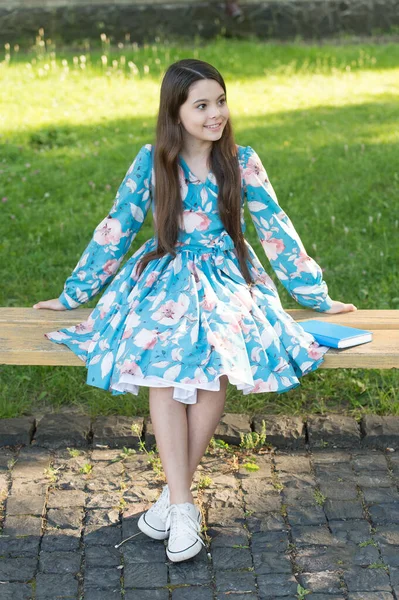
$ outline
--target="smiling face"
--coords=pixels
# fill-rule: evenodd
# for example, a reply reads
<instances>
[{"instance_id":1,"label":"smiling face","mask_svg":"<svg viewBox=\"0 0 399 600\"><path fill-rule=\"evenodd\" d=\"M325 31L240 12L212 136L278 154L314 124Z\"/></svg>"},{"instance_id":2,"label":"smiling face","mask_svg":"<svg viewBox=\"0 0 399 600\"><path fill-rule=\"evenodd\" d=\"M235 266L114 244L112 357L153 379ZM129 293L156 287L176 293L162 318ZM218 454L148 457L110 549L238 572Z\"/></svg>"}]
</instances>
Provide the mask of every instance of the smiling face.
<instances>
[{"instance_id":1,"label":"smiling face","mask_svg":"<svg viewBox=\"0 0 399 600\"><path fill-rule=\"evenodd\" d=\"M229 110L227 106L224 90L218 82L212 79L205 79L197 81L191 85L187 99L180 107L179 114L179 119L182 125L185 137L203 141L214 141L220 139L229 116ZM216 128L211 126L216 124Z\"/></svg>"}]
</instances>

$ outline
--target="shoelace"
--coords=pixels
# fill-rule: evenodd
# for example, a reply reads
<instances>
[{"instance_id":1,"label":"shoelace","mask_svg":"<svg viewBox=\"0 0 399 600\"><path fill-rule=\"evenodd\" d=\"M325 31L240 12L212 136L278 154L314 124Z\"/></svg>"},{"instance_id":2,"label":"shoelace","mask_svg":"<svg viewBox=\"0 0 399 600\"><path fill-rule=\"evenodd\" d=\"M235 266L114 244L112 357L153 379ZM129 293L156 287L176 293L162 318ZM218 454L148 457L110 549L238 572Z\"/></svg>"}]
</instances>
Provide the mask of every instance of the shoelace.
<instances>
[{"instance_id":1,"label":"shoelace","mask_svg":"<svg viewBox=\"0 0 399 600\"><path fill-rule=\"evenodd\" d=\"M163 490L161 495L157 501L152 507L152 512L156 514L162 518L164 518L165 514L165 511L168 509L169 505L169 490L167 486L164 486Z\"/></svg>"},{"instance_id":2,"label":"shoelace","mask_svg":"<svg viewBox=\"0 0 399 600\"><path fill-rule=\"evenodd\" d=\"M173 543L175 539L181 535L189 535L199 540L204 547L206 546L199 534L201 528L200 524L189 515L187 509L172 503L167 512L167 516L165 530L166 532L170 526L171 527L170 531L169 542ZM173 516L173 528L171 526Z\"/></svg>"}]
</instances>

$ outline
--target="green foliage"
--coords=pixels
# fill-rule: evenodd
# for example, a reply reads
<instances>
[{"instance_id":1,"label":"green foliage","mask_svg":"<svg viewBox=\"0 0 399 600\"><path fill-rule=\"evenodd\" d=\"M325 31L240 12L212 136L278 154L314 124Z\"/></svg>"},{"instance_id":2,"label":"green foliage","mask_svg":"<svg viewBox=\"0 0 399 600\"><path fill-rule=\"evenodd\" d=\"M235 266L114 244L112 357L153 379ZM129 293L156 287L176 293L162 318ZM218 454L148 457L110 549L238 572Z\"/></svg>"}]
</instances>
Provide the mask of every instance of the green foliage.
<instances>
[{"instance_id":1,"label":"green foliage","mask_svg":"<svg viewBox=\"0 0 399 600\"><path fill-rule=\"evenodd\" d=\"M303 588L299 583L297 586L297 599L299 600L303 600L306 595L312 593L311 590L310 590Z\"/></svg>"},{"instance_id":2,"label":"green foliage","mask_svg":"<svg viewBox=\"0 0 399 600\"><path fill-rule=\"evenodd\" d=\"M265 443L266 437L266 425L264 420L262 420L262 424L261 433L253 432L245 433L240 433L240 437L241 441L240 444L240 449L254 449L262 447Z\"/></svg>"},{"instance_id":3,"label":"green foliage","mask_svg":"<svg viewBox=\"0 0 399 600\"><path fill-rule=\"evenodd\" d=\"M243 463L242 466L243 467L248 471L257 471L259 470L259 466L254 462L245 462L247 463Z\"/></svg>"},{"instance_id":4,"label":"green foliage","mask_svg":"<svg viewBox=\"0 0 399 600\"><path fill-rule=\"evenodd\" d=\"M320 490L316 488L314 491L313 495L316 503L317 504L321 506L325 503L326 499L326 498Z\"/></svg>"},{"instance_id":5,"label":"green foliage","mask_svg":"<svg viewBox=\"0 0 399 600\"><path fill-rule=\"evenodd\" d=\"M212 449L218 449L232 453L234 452L234 448L229 444L223 440L219 438L215 438L213 435L209 443L209 448Z\"/></svg>"},{"instance_id":6,"label":"green foliage","mask_svg":"<svg viewBox=\"0 0 399 600\"><path fill-rule=\"evenodd\" d=\"M208 476L201 476L197 486L198 489L203 489L211 487L211 486L213 482L212 478Z\"/></svg>"},{"instance_id":7,"label":"green foliage","mask_svg":"<svg viewBox=\"0 0 399 600\"><path fill-rule=\"evenodd\" d=\"M93 467L94 466L89 463L85 463L80 469L79 467L79 473L84 474L88 474L92 472Z\"/></svg>"}]
</instances>

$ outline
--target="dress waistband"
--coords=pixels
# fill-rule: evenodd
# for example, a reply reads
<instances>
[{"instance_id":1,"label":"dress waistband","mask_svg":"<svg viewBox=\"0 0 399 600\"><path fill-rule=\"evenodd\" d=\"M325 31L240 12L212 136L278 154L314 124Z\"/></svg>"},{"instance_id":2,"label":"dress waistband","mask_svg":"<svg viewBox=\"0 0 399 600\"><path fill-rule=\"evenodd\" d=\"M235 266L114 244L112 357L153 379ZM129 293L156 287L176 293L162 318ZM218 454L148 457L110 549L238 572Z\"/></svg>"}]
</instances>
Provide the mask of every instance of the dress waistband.
<instances>
[{"instance_id":1,"label":"dress waistband","mask_svg":"<svg viewBox=\"0 0 399 600\"><path fill-rule=\"evenodd\" d=\"M203 244L193 243L183 243L175 247L177 252L185 252L189 251L194 252L200 254L204 254L208 253L217 254L230 250L234 250L235 246L233 240L229 234L225 230L220 236L216 237L207 245Z\"/></svg>"},{"instance_id":2,"label":"dress waistband","mask_svg":"<svg viewBox=\"0 0 399 600\"><path fill-rule=\"evenodd\" d=\"M213 239L211 245L185 244L176 249L177 252L193 252L199 256L206 254L210 254L210 258L213 264L218 270L222 271L230 277L234 281L242 285L248 286L248 285L240 270L236 260L232 260L226 252L236 249L232 238L225 230L221 235Z\"/></svg>"},{"instance_id":3,"label":"dress waistband","mask_svg":"<svg viewBox=\"0 0 399 600\"><path fill-rule=\"evenodd\" d=\"M216 237L207 245L195 243L185 243L175 246L176 253L187 253L191 252L197 256L209 254L213 264L217 269L222 271L239 284L248 285L239 268L235 260L228 256L227 252L236 249L233 240L227 231L223 231L220 235ZM153 238L153 243L157 243Z\"/></svg>"}]
</instances>

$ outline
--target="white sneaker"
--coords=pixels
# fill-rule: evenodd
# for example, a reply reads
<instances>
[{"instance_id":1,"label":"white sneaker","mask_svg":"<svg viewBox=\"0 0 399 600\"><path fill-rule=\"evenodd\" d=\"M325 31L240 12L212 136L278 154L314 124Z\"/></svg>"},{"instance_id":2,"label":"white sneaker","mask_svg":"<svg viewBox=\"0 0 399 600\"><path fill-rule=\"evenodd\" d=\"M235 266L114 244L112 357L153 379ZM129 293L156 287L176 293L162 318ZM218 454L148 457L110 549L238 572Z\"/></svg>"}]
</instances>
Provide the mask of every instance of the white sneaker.
<instances>
[{"instance_id":1,"label":"white sneaker","mask_svg":"<svg viewBox=\"0 0 399 600\"><path fill-rule=\"evenodd\" d=\"M186 501L185 503L171 504L168 510L167 518L165 527L170 529L170 533L166 552L169 559L174 562L177 562L188 559L196 555L201 549L201 543L205 548L205 544L199 534L201 530L201 513L195 504Z\"/></svg>"},{"instance_id":2,"label":"white sneaker","mask_svg":"<svg viewBox=\"0 0 399 600\"><path fill-rule=\"evenodd\" d=\"M168 510L170 506L170 497L168 484L163 486L162 493L156 502L144 513L140 517L138 521L138 526L141 531L153 539L163 540L169 537L169 525L166 529L166 521L168 514Z\"/></svg>"}]
</instances>

